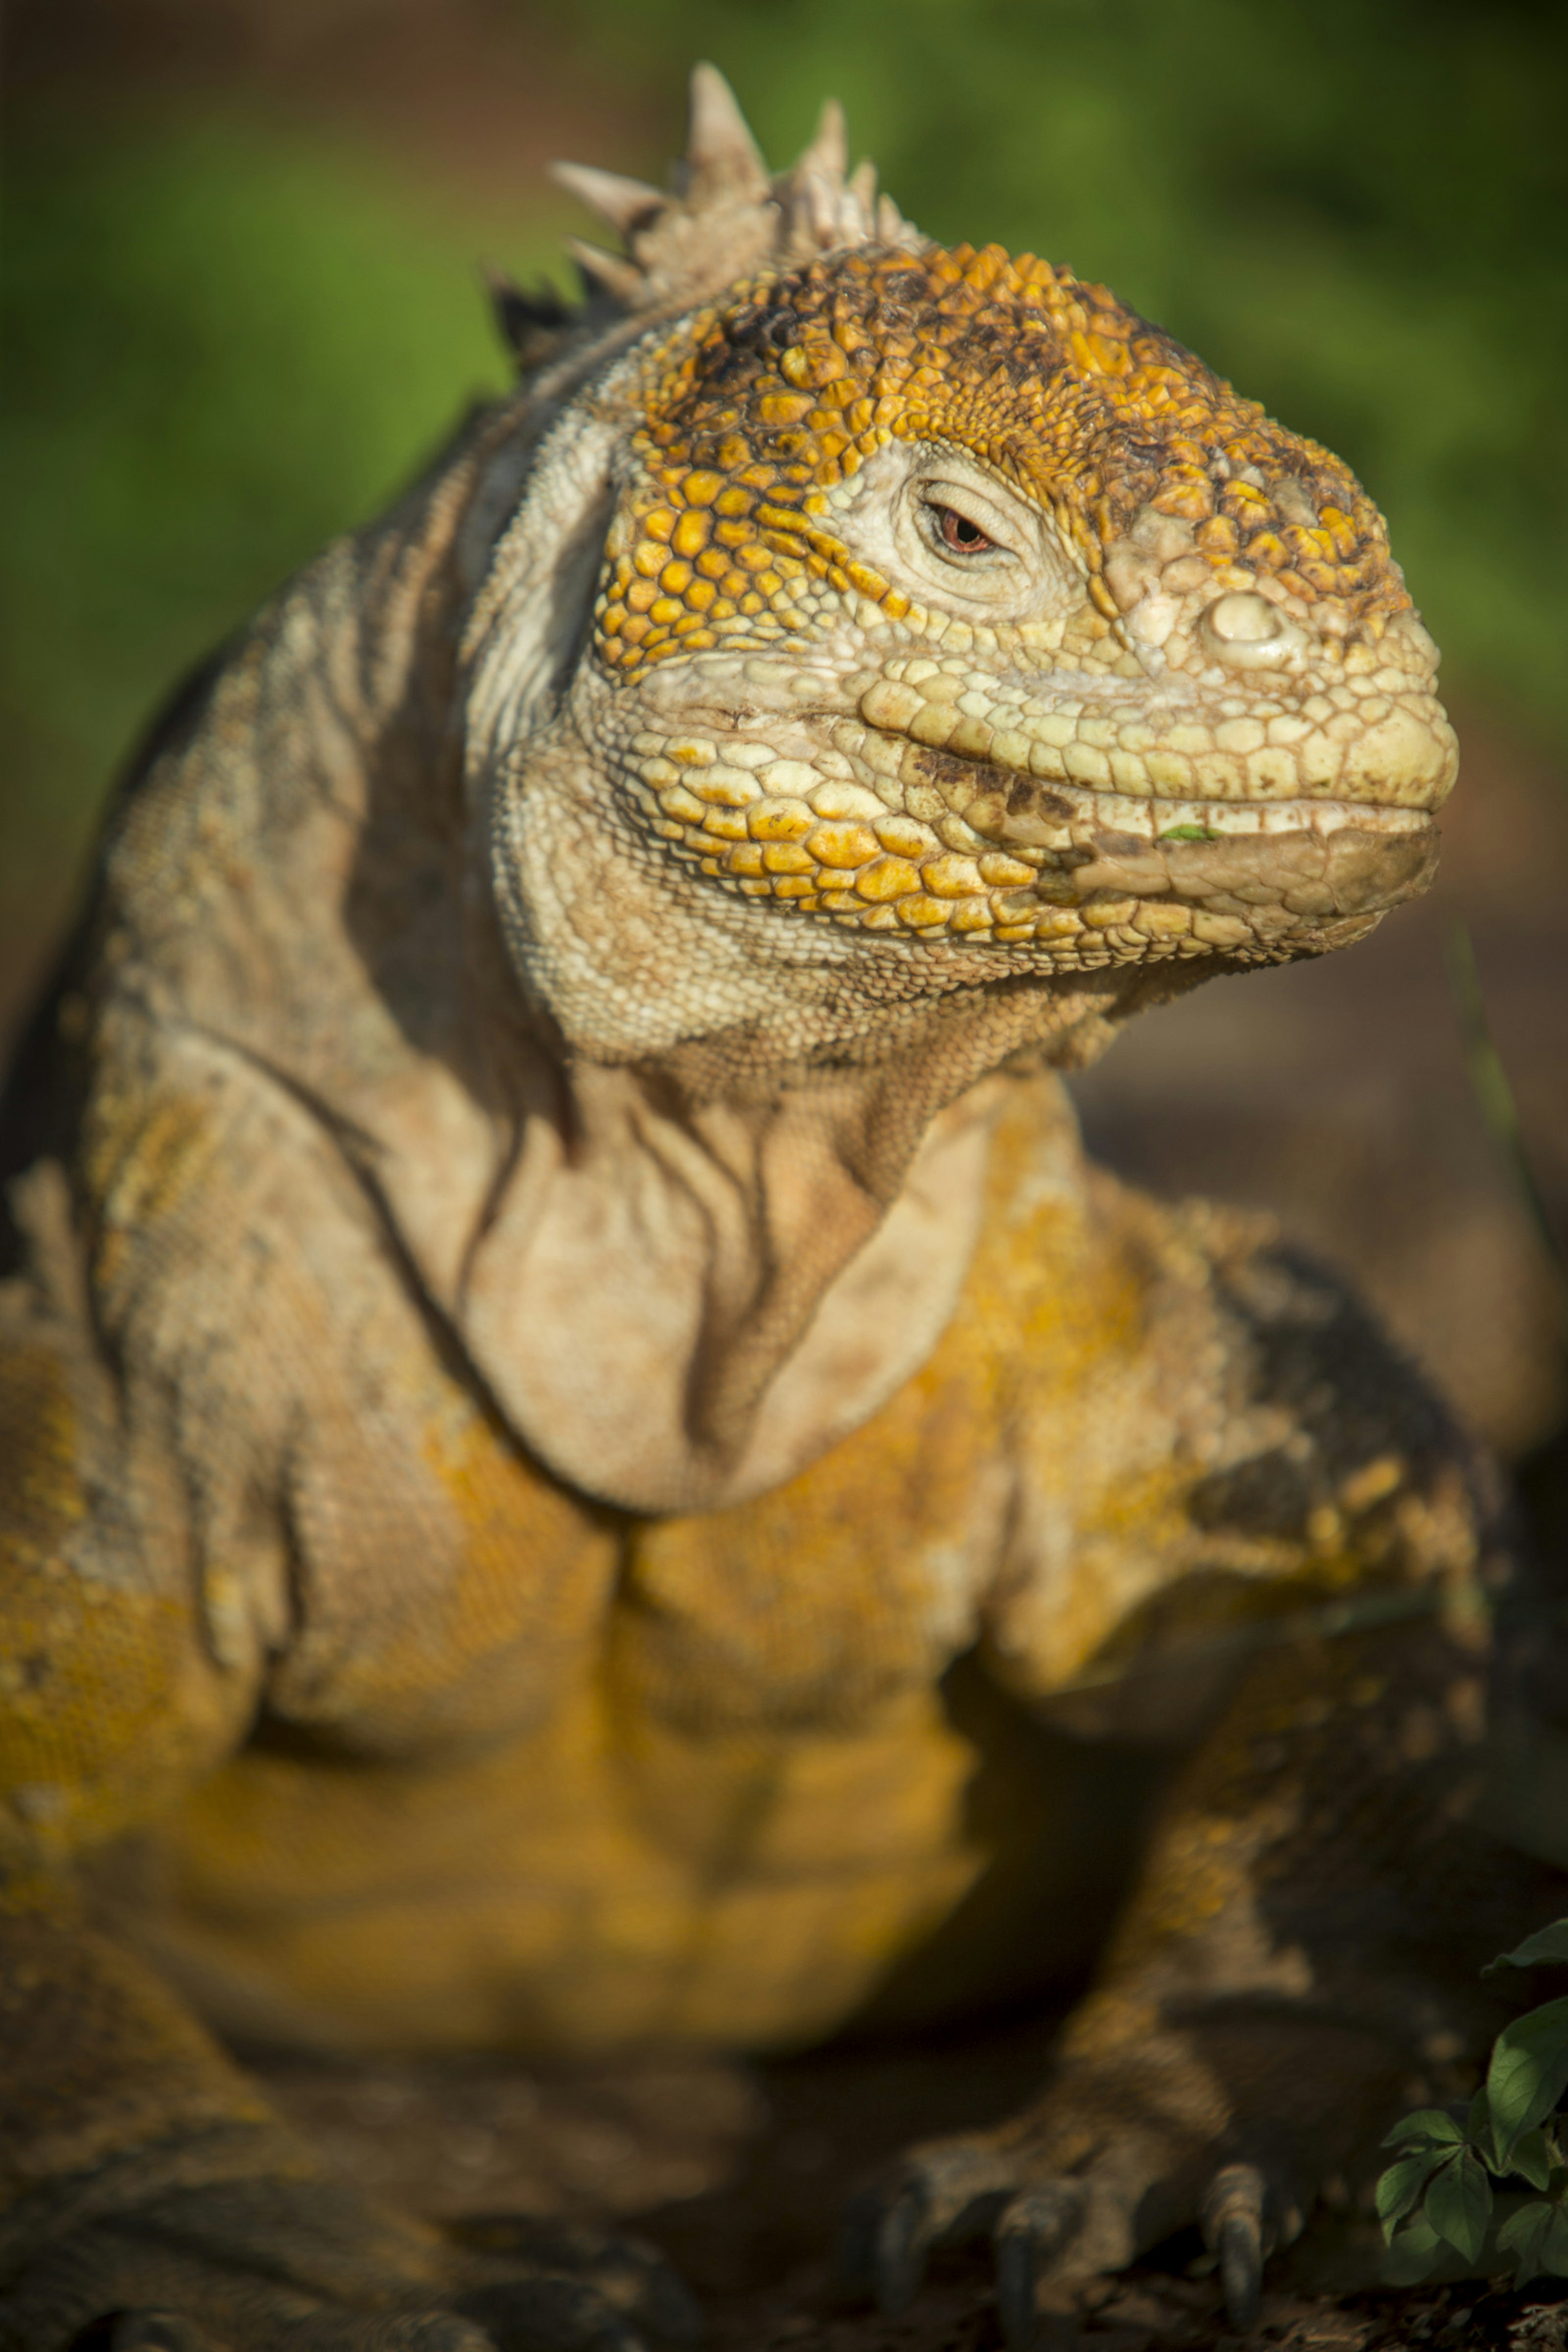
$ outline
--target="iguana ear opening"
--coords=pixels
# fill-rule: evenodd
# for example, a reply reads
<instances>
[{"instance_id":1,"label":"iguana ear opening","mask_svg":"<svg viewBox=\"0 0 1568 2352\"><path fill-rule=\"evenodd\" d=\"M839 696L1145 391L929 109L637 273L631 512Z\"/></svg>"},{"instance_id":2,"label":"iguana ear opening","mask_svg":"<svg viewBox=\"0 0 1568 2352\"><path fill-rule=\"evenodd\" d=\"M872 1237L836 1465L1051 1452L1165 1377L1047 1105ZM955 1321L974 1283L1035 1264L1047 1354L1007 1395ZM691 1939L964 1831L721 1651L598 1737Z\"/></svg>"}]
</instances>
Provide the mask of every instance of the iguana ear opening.
<instances>
[{"instance_id":1,"label":"iguana ear opening","mask_svg":"<svg viewBox=\"0 0 1568 2352\"><path fill-rule=\"evenodd\" d=\"M730 86L715 67L700 62L691 71L686 154L673 166L669 191L593 166L559 162L549 166L554 180L607 223L623 243L618 253L572 236L565 241L584 283L584 301L573 309L548 285L530 290L498 274L487 273L500 333L526 375L554 359L575 333L689 309L768 266L791 267L829 250L868 243L920 250L928 242L878 188L876 168L866 161L850 173L843 111L836 100L826 101L813 140L791 169L771 178Z\"/></svg>"}]
</instances>

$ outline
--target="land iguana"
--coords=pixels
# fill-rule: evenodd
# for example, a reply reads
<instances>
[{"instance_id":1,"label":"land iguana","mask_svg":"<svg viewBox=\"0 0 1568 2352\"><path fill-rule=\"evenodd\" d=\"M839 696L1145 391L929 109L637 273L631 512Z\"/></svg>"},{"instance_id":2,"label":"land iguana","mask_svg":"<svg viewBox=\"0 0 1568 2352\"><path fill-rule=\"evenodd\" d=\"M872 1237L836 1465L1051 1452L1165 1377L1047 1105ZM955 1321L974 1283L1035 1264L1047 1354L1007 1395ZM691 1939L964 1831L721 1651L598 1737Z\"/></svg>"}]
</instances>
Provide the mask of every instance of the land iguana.
<instances>
[{"instance_id":1,"label":"land iguana","mask_svg":"<svg viewBox=\"0 0 1568 2352\"><path fill-rule=\"evenodd\" d=\"M1488 1469L1353 1300L1254 1220L1142 1198L1084 1163L1058 1076L1195 981L1347 945L1428 881L1456 758L1424 632L1370 499L1336 457L1281 427L1108 292L1031 256L930 242L847 159L836 109L794 171L770 180L722 79L702 68L673 194L582 167L563 175L624 233L622 254L581 247L583 304L500 289L522 371L384 519L331 545L186 687L110 814L89 914L17 1066L7 1122L14 1248L0 1321L4 1909L0 2346L142 2347L627 2347L681 2333L679 2294L646 2257L524 2221L476 2245L375 2209L285 2129L224 2043L356 2053L775 2051L1066 1983L1106 1938L1049 2077L1005 2128L923 2147L866 2188L848 2222L849 2270L896 2310L940 2241L990 2231L1008 2343L1025 2347L1075 2282L1199 2223L1245 2326L1268 2252L1473 2028L1436 1956L1491 1868L1468 1812L1482 1703L1479 1601L1504 1559ZM1108 1939L1096 1742L1162 1759L1136 1881Z\"/></svg>"}]
</instances>

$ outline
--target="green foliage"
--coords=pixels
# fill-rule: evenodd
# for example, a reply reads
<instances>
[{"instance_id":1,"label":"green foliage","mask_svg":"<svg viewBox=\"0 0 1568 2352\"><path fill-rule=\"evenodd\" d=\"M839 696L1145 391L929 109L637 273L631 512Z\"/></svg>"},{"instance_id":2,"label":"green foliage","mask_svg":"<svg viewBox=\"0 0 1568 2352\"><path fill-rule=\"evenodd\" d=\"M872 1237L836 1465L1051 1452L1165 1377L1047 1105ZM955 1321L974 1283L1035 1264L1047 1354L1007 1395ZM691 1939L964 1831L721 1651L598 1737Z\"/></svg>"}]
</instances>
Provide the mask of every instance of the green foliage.
<instances>
[{"instance_id":1,"label":"green foliage","mask_svg":"<svg viewBox=\"0 0 1568 2352\"><path fill-rule=\"evenodd\" d=\"M0 563L0 721L6 754L5 880L59 855L132 736L184 671L323 541L383 504L455 421L467 396L507 380L475 270L479 234L416 204L359 158L263 134L239 121L210 121L149 141L80 146L70 131L11 148L4 260L5 355Z\"/></svg>"},{"instance_id":2,"label":"green foliage","mask_svg":"<svg viewBox=\"0 0 1568 2352\"><path fill-rule=\"evenodd\" d=\"M1552 1962L1568 1961L1568 1920L1554 1923L1528 1938L1512 1951L1500 1956L1487 1966L1481 1973L1489 1975L1505 1967L1527 1968Z\"/></svg>"},{"instance_id":3,"label":"green foliage","mask_svg":"<svg viewBox=\"0 0 1568 2352\"><path fill-rule=\"evenodd\" d=\"M1500 2270L1511 2262L1520 2287L1542 2272L1568 2277L1568 2168L1557 2111L1568 2084L1568 1998L1537 2006L1510 2024L1495 2042L1486 2081L1462 2116L1448 2109L1425 2108L1402 2118L1383 2143L1402 2151L1376 2182L1376 2204L1387 2248L1384 2274L1390 2284L1415 2284L1457 2256L1467 2271ZM1554 1923L1489 1965L1489 1969L1568 1959L1568 1919ZM1495 2179L1507 2191L1501 2209L1491 2187ZM1516 2192L1521 2183L1542 2193L1524 2199Z\"/></svg>"}]
</instances>

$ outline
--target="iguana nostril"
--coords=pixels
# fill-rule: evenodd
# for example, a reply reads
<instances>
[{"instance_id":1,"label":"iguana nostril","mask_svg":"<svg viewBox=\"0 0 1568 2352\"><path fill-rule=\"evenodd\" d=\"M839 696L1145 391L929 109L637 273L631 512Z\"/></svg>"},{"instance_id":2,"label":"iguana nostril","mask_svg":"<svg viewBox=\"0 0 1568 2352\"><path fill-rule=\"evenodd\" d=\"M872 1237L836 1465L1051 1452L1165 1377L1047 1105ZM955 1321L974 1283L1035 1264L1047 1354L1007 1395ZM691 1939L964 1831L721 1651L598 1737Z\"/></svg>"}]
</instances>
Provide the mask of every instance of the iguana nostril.
<instances>
[{"instance_id":1,"label":"iguana nostril","mask_svg":"<svg viewBox=\"0 0 1568 2352\"><path fill-rule=\"evenodd\" d=\"M1275 607L1259 595L1252 593L1233 593L1221 597L1205 614L1207 629L1218 647L1233 645L1256 645L1274 639L1281 634L1281 618Z\"/></svg>"},{"instance_id":2,"label":"iguana nostril","mask_svg":"<svg viewBox=\"0 0 1568 2352\"><path fill-rule=\"evenodd\" d=\"M1307 648L1307 635L1287 614L1256 592L1231 592L1220 597L1203 613L1198 628L1200 641L1210 655L1234 670L1288 666Z\"/></svg>"}]
</instances>

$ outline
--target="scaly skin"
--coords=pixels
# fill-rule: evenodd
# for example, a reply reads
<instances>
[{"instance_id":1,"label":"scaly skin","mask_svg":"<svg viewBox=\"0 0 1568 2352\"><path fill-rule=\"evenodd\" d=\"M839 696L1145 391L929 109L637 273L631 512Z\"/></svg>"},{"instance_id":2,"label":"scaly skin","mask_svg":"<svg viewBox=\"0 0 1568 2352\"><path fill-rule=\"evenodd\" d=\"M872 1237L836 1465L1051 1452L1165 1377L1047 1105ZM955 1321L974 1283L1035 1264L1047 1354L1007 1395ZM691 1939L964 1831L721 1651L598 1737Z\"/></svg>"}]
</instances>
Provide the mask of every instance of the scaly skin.
<instances>
[{"instance_id":1,"label":"scaly skin","mask_svg":"<svg viewBox=\"0 0 1568 2352\"><path fill-rule=\"evenodd\" d=\"M1133 1738L1171 1759L1137 1885L1048 2084L1005 2131L916 2152L856 2209L849 2263L897 2305L939 2237L991 2228L1012 2345L1077 2278L1201 2217L1245 2319L1263 2254L1397 2102L1410 2072L1482 2030L1443 1962L1457 1916L1484 1955L1510 1874L1468 1819L1482 1705L1476 1591L1503 1572L1485 1465L1334 1284L1241 1220L1143 1202L1084 1165L1052 1066L1086 1059L1130 1013L1214 971L1342 944L1425 881L1453 760L1426 638L1357 486L1107 297L1032 260L931 248L837 156L836 128L771 188L721 85L700 73L682 197L577 173L629 235L581 321L520 320L531 372L393 514L302 573L173 712L108 827L94 910L20 1070L13 1108L16 1274L0 1293L0 1755L5 2040L0 2346L58 2352L107 2315L126 2347L614 2346L679 2336L684 2306L645 2254L526 2230L479 2252L370 2210L287 2137L207 2029L337 2049L605 2053L650 2044L795 2047L867 2017L918 2021L1081 1968L1114 1892L1087 1741Z\"/></svg>"}]
</instances>

